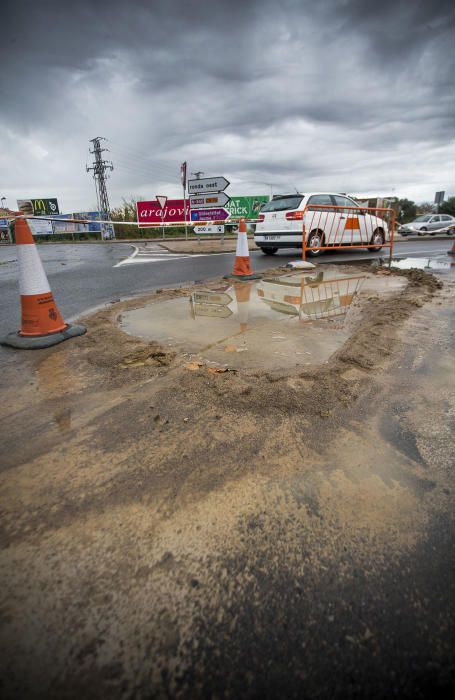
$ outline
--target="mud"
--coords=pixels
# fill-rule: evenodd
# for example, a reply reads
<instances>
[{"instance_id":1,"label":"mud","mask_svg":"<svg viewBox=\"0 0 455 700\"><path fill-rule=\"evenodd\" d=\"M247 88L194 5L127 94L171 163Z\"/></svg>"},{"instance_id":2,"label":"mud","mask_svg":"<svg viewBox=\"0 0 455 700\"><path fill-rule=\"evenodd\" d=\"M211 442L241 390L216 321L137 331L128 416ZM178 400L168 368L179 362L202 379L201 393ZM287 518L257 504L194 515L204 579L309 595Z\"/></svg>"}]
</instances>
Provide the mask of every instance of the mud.
<instances>
[{"instance_id":1,"label":"mud","mask_svg":"<svg viewBox=\"0 0 455 700\"><path fill-rule=\"evenodd\" d=\"M349 339L323 366L218 372L205 361L192 363L177 349L127 336L116 326L120 315L145 303L190 296L195 288L164 292L110 307L85 320L89 333L54 349L24 355L11 353L0 412L3 447L0 501L2 512L1 660L3 697L89 698L170 697L424 697L453 691L453 429L455 425L454 331L453 314L454 284L416 270L379 274L378 278L406 277L407 285L382 297L373 287L364 297ZM220 279L203 287L219 289Z\"/></svg>"}]
</instances>

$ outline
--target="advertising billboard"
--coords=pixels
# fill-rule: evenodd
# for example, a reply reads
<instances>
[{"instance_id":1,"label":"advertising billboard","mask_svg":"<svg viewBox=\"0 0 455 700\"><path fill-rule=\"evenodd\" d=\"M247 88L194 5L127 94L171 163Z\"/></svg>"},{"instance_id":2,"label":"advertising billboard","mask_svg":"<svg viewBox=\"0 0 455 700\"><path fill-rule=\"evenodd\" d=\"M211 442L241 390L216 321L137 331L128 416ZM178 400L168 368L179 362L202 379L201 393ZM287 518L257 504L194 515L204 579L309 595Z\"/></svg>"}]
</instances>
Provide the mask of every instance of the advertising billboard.
<instances>
[{"instance_id":1,"label":"advertising billboard","mask_svg":"<svg viewBox=\"0 0 455 700\"><path fill-rule=\"evenodd\" d=\"M52 216L60 213L59 212L58 202L56 198L31 198L25 199L17 200L18 208L22 213L36 216L43 215Z\"/></svg>"},{"instance_id":2,"label":"advertising billboard","mask_svg":"<svg viewBox=\"0 0 455 700\"><path fill-rule=\"evenodd\" d=\"M256 218L259 211L262 205L270 200L267 195L256 195L254 196L231 196L229 202L224 206L229 212L231 217L237 218L239 217L252 218Z\"/></svg>"},{"instance_id":3,"label":"advertising billboard","mask_svg":"<svg viewBox=\"0 0 455 700\"><path fill-rule=\"evenodd\" d=\"M184 221L184 199L179 199L174 200L168 199L164 208L162 208L157 200L136 202L137 210L137 220L140 227L146 227L152 224L171 223L179 223Z\"/></svg>"}]
</instances>

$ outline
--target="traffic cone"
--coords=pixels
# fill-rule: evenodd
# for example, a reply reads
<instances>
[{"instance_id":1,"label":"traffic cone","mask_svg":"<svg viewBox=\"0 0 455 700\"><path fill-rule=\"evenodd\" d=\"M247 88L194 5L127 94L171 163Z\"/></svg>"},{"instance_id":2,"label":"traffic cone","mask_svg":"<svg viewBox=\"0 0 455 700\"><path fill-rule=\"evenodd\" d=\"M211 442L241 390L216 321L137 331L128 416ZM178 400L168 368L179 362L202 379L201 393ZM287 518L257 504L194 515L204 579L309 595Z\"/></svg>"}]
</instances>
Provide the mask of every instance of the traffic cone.
<instances>
[{"instance_id":1,"label":"traffic cone","mask_svg":"<svg viewBox=\"0 0 455 700\"><path fill-rule=\"evenodd\" d=\"M454 240L451 250L450 250L446 253L449 255L454 255L455 257L455 240Z\"/></svg>"},{"instance_id":2,"label":"traffic cone","mask_svg":"<svg viewBox=\"0 0 455 700\"><path fill-rule=\"evenodd\" d=\"M244 218L241 218L239 224L238 236L237 240L236 253L233 270L231 275L226 275L225 278L229 278L233 277L246 280L256 279L260 276L254 275L251 265L249 252L246 226L246 222Z\"/></svg>"},{"instance_id":3,"label":"traffic cone","mask_svg":"<svg viewBox=\"0 0 455 700\"><path fill-rule=\"evenodd\" d=\"M84 334L86 330L84 326L65 324L57 308L38 252L28 222L23 218L17 218L15 228L16 246L19 269L19 282L22 314L21 319L21 330L16 333L10 333L1 343L7 345L17 348L34 349L49 347L69 338Z\"/></svg>"},{"instance_id":4,"label":"traffic cone","mask_svg":"<svg viewBox=\"0 0 455 700\"><path fill-rule=\"evenodd\" d=\"M250 294L251 290L251 284L246 282L238 282L234 284L234 290L237 304L238 314L238 318L240 325L240 330L242 333L247 329L249 313Z\"/></svg>"}]
</instances>

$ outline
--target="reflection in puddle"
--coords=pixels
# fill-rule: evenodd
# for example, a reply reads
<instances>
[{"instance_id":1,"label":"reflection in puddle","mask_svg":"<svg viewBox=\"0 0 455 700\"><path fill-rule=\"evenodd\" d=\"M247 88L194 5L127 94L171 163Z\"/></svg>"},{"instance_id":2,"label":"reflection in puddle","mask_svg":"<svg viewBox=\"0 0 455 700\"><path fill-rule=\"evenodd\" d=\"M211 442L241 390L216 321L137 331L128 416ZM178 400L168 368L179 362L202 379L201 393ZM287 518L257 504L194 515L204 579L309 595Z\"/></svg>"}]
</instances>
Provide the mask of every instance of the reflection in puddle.
<instances>
[{"instance_id":1,"label":"reflection in puddle","mask_svg":"<svg viewBox=\"0 0 455 700\"><path fill-rule=\"evenodd\" d=\"M215 290L197 290L189 298L177 298L166 300L124 313L119 321L123 330L191 354L204 354L204 359L224 365L229 358L229 365L271 368L303 364L319 364L328 360L332 353L342 345L350 333L341 325L327 322L341 319L345 316L364 278L358 275L342 275L335 271L327 270L323 272L290 273L256 282L243 282L227 283ZM226 353L232 353L227 359Z\"/></svg>"},{"instance_id":2,"label":"reflection in puddle","mask_svg":"<svg viewBox=\"0 0 455 700\"><path fill-rule=\"evenodd\" d=\"M412 257L401 259L396 259L392 260L392 266L396 268L405 270L414 269L433 270L444 271L455 270L455 260L451 260L446 256L437 256L435 257Z\"/></svg>"},{"instance_id":3,"label":"reflection in puddle","mask_svg":"<svg viewBox=\"0 0 455 700\"><path fill-rule=\"evenodd\" d=\"M324 271L309 275L299 275L291 279L286 276L275 279L264 279L258 286L258 295L273 309L282 313L298 316L301 321L307 321L340 317L345 315L365 276L339 276L331 278Z\"/></svg>"}]
</instances>

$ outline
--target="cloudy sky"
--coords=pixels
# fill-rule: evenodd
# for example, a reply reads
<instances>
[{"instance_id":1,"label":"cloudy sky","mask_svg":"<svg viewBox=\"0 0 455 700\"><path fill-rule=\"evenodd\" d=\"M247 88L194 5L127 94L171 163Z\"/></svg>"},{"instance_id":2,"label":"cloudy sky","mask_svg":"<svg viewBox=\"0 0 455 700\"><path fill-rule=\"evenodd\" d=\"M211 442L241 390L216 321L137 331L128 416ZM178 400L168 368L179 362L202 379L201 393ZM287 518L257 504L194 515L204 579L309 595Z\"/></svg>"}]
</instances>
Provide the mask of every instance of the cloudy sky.
<instances>
[{"instance_id":1,"label":"cloudy sky","mask_svg":"<svg viewBox=\"0 0 455 700\"><path fill-rule=\"evenodd\" d=\"M209 0L78 0L73 3L58 0L6 0L1 9L0 118L0 193L13 208L18 197L58 196L61 211L87 210L96 203L93 180L84 168L93 160L88 152L89 138L103 136L115 168L107 185L112 207L134 194L152 200L156 194L180 195L179 164L187 159L190 171L204 171L206 175L224 175L231 181L230 194L256 194L291 191L330 190L361 194L393 194L420 200L432 200L436 189L455 196L455 51L455 3L451 0L381 0Z\"/></svg>"}]
</instances>

